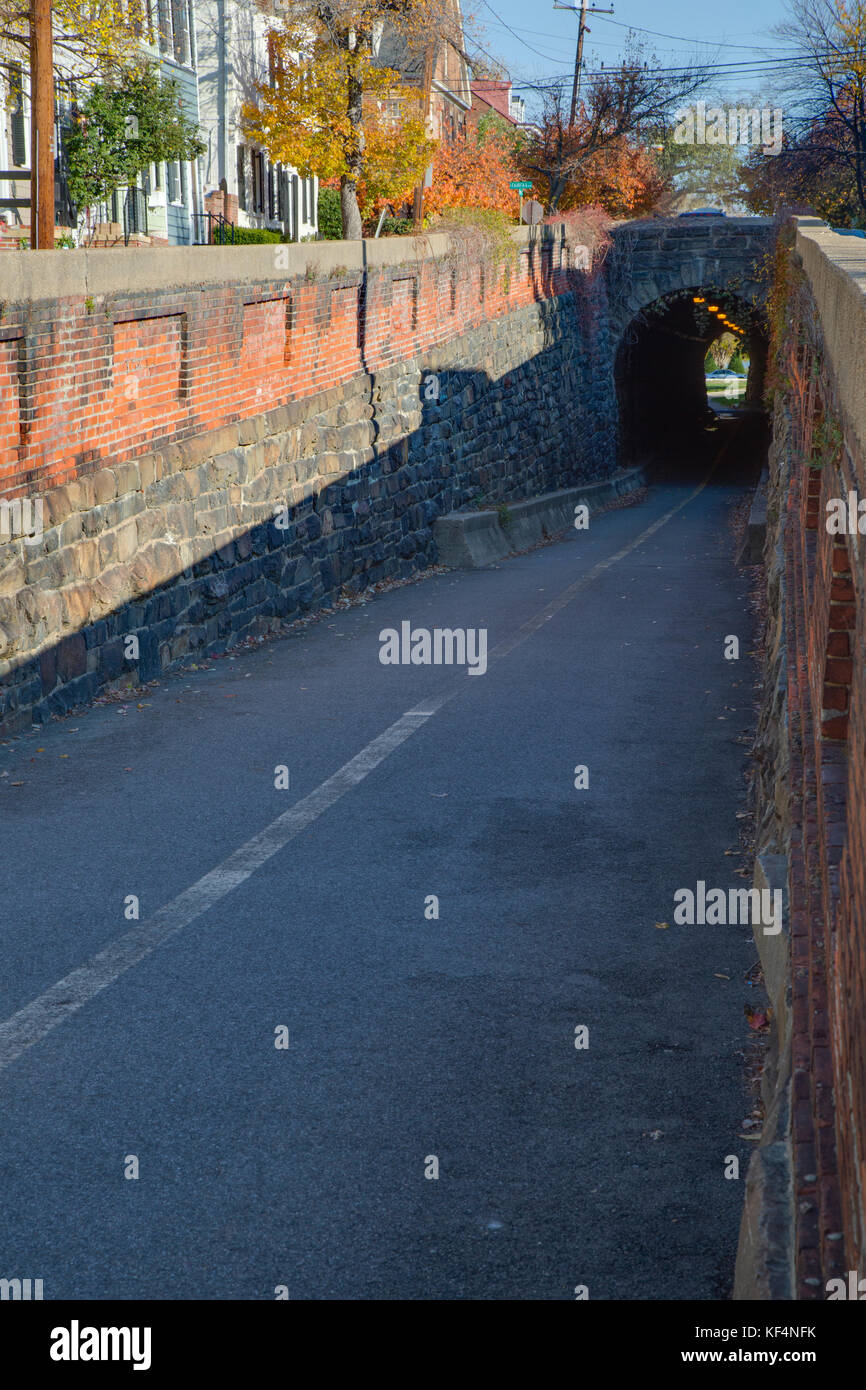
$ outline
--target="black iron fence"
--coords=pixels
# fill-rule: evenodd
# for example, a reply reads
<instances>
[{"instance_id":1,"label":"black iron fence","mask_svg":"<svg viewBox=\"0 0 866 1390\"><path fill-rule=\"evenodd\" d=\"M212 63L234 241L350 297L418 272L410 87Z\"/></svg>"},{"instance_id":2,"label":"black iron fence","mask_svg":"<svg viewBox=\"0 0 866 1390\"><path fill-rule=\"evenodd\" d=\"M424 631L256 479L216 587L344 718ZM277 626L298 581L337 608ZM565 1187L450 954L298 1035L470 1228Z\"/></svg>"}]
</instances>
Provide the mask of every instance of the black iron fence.
<instances>
[{"instance_id":1,"label":"black iron fence","mask_svg":"<svg viewBox=\"0 0 866 1390\"><path fill-rule=\"evenodd\" d=\"M235 226L222 215L209 212L198 212L193 214L194 243L198 245L227 244L233 244L235 240Z\"/></svg>"}]
</instances>

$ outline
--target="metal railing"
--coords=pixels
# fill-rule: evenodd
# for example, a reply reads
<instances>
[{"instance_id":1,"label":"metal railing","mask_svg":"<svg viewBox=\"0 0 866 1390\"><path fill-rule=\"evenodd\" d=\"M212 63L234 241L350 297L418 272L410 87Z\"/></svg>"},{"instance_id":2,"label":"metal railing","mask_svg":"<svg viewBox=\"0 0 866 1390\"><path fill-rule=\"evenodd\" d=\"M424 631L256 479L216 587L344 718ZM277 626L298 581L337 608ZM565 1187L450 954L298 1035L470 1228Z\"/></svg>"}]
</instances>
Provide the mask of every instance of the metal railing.
<instances>
[{"instance_id":1,"label":"metal railing","mask_svg":"<svg viewBox=\"0 0 866 1390\"><path fill-rule=\"evenodd\" d=\"M233 244L235 240L235 226L222 215L209 212L198 212L193 214L194 238L194 243L198 245L227 244Z\"/></svg>"}]
</instances>

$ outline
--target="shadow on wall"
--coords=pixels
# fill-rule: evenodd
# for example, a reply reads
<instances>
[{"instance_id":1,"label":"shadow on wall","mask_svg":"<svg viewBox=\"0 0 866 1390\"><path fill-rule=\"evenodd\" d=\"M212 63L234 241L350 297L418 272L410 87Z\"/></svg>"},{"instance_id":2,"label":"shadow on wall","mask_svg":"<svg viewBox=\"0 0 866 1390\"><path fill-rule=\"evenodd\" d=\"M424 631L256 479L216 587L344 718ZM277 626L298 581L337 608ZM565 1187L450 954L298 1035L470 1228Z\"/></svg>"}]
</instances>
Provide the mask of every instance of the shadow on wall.
<instances>
[{"instance_id":1,"label":"shadow on wall","mask_svg":"<svg viewBox=\"0 0 866 1390\"><path fill-rule=\"evenodd\" d=\"M445 350L368 375L236 426L238 447L214 456L200 435L199 464L174 473L163 454L153 483L132 493L125 522L130 551L107 548L101 570L89 581L76 569L75 546L62 547L59 522L36 547L15 543L37 576L15 594L0 596L0 632L8 661L0 690L0 727L5 733L71 710L114 682L144 683L193 654L219 654L246 637L261 635L347 591L359 592L384 579L405 577L436 562L431 522L449 510L522 498L611 474L616 469L609 368L591 401L590 367L595 358L574 342L574 304L566 301L534 305L527 326L542 349L502 375L448 365ZM66 634L40 644L39 636L62 609ZM92 512L82 512L71 533L93 534ZM232 505L257 518L249 525L233 523Z\"/></svg>"}]
</instances>

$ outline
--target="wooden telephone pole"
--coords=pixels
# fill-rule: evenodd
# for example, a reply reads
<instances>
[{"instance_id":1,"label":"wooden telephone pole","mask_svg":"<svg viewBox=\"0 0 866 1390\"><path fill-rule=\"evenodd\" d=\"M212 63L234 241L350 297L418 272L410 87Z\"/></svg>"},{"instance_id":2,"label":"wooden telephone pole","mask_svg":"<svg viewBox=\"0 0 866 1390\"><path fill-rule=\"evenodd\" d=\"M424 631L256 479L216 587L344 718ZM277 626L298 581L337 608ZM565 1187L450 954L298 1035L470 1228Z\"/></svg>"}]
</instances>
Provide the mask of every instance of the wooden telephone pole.
<instances>
[{"instance_id":1,"label":"wooden telephone pole","mask_svg":"<svg viewBox=\"0 0 866 1390\"><path fill-rule=\"evenodd\" d=\"M587 13L614 14L614 8L604 9L588 4L587 0L581 0L580 6L558 3L554 3L554 8L571 10L579 14L579 26L570 112L570 126L575 125L579 100L583 59L584 36L588 29L586 22Z\"/></svg>"},{"instance_id":2,"label":"wooden telephone pole","mask_svg":"<svg viewBox=\"0 0 866 1390\"><path fill-rule=\"evenodd\" d=\"M51 0L30 0L30 89L31 111L31 184L30 235L31 249L54 249L55 206L54 153L54 95L52 17Z\"/></svg>"}]
</instances>

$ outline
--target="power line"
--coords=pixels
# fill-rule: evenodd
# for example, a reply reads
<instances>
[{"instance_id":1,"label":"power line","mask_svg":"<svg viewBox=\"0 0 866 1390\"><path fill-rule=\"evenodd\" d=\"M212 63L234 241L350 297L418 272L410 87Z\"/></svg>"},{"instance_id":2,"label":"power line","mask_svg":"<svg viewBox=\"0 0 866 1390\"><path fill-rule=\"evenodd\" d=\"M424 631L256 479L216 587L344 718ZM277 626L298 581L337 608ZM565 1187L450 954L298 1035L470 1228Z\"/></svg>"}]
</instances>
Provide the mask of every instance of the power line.
<instances>
[{"instance_id":1,"label":"power line","mask_svg":"<svg viewBox=\"0 0 866 1390\"><path fill-rule=\"evenodd\" d=\"M502 18L492 7L487 0L482 0L485 6L504 27L522 44L532 52L541 57L547 61L551 61L550 55L543 53L521 38L517 31L512 28Z\"/></svg>"},{"instance_id":2,"label":"power line","mask_svg":"<svg viewBox=\"0 0 866 1390\"><path fill-rule=\"evenodd\" d=\"M741 45L724 40L702 39L695 37L669 34L610 19L605 16L597 16L605 22L637 32L671 39L679 43L694 43L713 48L733 48L758 53L765 51L767 45ZM554 34L549 31L541 31L516 26L519 32L533 34L537 37L561 38L561 34ZM503 27L507 28L517 37L514 30L501 21ZM594 45L598 46L601 41L594 39Z\"/></svg>"}]
</instances>

